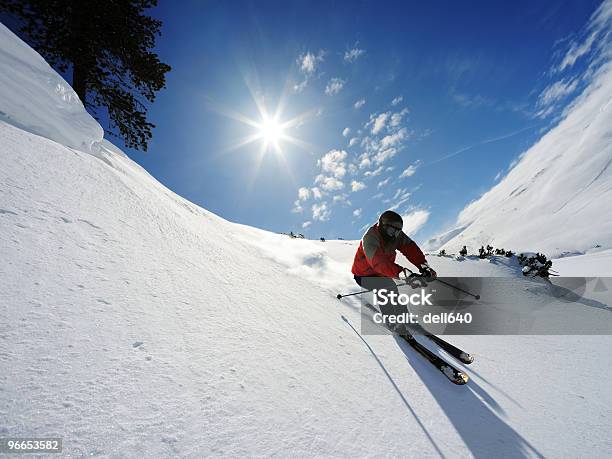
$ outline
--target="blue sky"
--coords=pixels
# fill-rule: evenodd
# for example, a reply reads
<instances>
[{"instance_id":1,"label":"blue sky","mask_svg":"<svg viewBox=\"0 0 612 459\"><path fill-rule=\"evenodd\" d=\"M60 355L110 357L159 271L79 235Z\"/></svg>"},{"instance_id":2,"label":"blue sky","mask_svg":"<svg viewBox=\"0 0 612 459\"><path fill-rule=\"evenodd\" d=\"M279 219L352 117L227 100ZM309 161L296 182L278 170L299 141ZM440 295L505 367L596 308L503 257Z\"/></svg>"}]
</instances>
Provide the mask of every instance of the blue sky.
<instances>
[{"instance_id":1,"label":"blue sky","mask_svg":"<svg viewBox=\"0 0 612 459\"><path fill-rule=\"evenodd\" d=\"M261 2L164 2L152 12L163 21L163 35L158 42L158 54L173 67L167 86L150 109L150 118L157 126L148 153L128 151L131 157L172 190L224 218L274 231L303 232L307 237L358 238L382 210L394 207L407 217L405 225L419 242L451 226L460 210L495 184L521 152L527 150L557 119L566 96L580 88L552 87L558 78L550 69L563 56L569 44L583 34L585 25L600 2L376 2L280 2L266 0ZM258 104L273 114L281 103L280 122L296 120L284 133L293 140L279 139L280 153L271 144L262 155L262 139L235 148L246 137L259 131L244 121L262 122Z\"/></svg>"}]
</instances>

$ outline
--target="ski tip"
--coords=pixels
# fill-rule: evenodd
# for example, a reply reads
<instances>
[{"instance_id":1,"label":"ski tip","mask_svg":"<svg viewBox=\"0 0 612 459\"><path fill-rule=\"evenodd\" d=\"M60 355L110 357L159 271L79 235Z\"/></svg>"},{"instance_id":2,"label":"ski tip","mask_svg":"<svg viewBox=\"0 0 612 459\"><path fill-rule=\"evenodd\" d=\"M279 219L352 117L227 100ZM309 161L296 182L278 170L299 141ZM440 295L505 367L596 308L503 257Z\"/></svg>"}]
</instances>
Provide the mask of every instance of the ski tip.
<instances>
[{"instance_id":1,"label":"ski tip","mask_svg":"<svg viewBox=\"0 0 612 459\"><path fill-rule=\"evenodd\" d=\"M463 363L467 365L473 363L474 359L475 358L471 355L464 352L462 352L459 357L459 360Z\"/></svg>"},{"instance_id":2,"label":"ski tip","mask_svg":"<svg viewBox=\"0 0 612 459\"><path fill-rule=\"evenodd\" d=\"M464 385L469 381L469 377L464 372L458 371L453 368L449 366L444 366L441 370L449 380L453 383L457 385Z\"/></svg>"}]
</instances>

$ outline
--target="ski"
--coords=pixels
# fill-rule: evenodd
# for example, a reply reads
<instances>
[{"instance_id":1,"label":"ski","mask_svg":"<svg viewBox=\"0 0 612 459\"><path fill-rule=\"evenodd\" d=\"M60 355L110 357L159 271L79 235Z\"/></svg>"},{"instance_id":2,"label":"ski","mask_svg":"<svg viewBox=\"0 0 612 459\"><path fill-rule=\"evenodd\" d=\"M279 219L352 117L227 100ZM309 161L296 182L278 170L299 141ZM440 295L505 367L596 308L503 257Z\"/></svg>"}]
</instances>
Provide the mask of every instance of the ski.
<instances>
[{"instance_id":1,"label":"ski","mask_svg":"<svg viewBox=\"0 0 612 459\"><path fill-rule=\"evenodd\" d=\"M424 333L423 336L424 336L433 342L450 355L463 363L467 365L471 364L474 360L473 356L450 343L439 337L435 335L428 333L423 329Z\"/></svg>"},{"instance_id":2,"label":"ski","mask_svg":"<svg viewBox=\"0 0 612 459\"><path fill-rule=\"evenodd\" d=\"M400 336L414 349L424 357L435 367L441 372L453 383L457 385L463 385L467 383L469 379L468 375L454 367L421 344L411 335L406 336L402 335Z\"/></svg>"},{"instance_id":3,"label":"ski","mask_svg":"<svg viewBox=\"0 0 612 459\"><path fill-rule=\"evenodd\" d=\"M448 342L441 338L436 335L429 333L423 328L421 326L417 326L420 331L421 332L417 334L424 336L437 345L443 350L456 359L467 365L473 363L474 357L468 353ZM379 312L374 306L368 303L364 303L366 307L374 312Z\"/></svg>"}]
</instances>

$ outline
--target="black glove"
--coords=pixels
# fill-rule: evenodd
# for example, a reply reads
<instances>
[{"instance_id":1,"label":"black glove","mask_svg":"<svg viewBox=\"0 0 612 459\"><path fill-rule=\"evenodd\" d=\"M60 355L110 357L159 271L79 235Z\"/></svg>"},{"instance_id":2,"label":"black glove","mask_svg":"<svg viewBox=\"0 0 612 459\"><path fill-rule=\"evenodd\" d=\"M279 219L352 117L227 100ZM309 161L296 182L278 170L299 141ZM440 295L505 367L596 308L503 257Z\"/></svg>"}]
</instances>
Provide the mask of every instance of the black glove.
<instances>
[{"instance_id":1,"label":"black glove","mask_svg":"<svg viewBox=\"0 0 612 459\"><path fill-rule=\"evenodd\" d=\"M437 275L436 271L431 268L427 263L425 263L419 267L421 277L436 279Z\"/></svg>"},{"instance_id":2,"label":"black glove","mask_svg":"<svg viewBox=\"0 0 612 459\"><path fill-rule=\"evenodd\" d=\"M400 272L400 276L397 276L401 278L402 273L403 275L404 280L408 280L412 273L409 269L405 268L402 268L402 271Z\"/></svg>"}]
</instances>

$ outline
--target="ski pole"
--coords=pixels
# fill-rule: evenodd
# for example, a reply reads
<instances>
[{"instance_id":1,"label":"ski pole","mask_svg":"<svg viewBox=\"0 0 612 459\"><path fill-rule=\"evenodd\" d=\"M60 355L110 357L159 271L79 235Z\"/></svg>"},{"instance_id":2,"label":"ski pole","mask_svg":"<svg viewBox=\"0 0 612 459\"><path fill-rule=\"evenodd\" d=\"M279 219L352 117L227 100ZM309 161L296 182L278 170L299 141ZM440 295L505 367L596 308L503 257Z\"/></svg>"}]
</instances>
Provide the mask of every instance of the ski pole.
<instances>
[{"instance_id":1,"label":"ski pole","mask_svg":"<svg viewBox=\"0 0 612 459\"><path fill-rule=\"evenodd\" d=\"M342 299L342 298L351 296L358 295L366 293L371 292L371 290L362 290L362 291L346 294L337 294L337 299ZM397 287L404 286L410 284L407 282L405 283L397 284L396 283Z\"/></svg>"},{"instance_id":2,"label":"ski pole","mask_svg":"<svg viewBox=\"0 0 612 459\"><path fill-rule=\"evenodd\" d=\"M480 298L480 295L471 293L461 288L451 284L436 277L436 278L432 279L435 280L447 286L473 297L477 300L481 299ZM406 268L411 274L411 276L418 277L420 276L409 269L407 268Z\"/></svg>"},{"instance_id":3,"label":"ski pole","mask_svg":"<svg viewBox=\"0 0 612 459\"><path fill-rule=\"evenodd\" d=\"M457 290L465 294L473 297L477 300L480 300L480 295L471 293L457 286L451 284L438 278L434 278L433 280L437 281L447 286ZM337 299L342 299L342 298L356 295L360 295L366 293L371 292L371 290L362 290L362 291L346 294L337 294ZM409 281L401 284L397 284L397 287L405 286L406 285L411 285ZM415 275L412 277L420 277L415 273L410 272Z\"/></svg>"},{"instance_id":4,"label":"ski pole","mask_svg":"<svg viewBox=\"0 0 612 459\"><path fill-rule=\"evenodd\" d=\"M477 300L481 299L480 298L480 295L471 293L457 286L451 284L440 279L437 278L433 279L441 283L457 290L463 293L473 297Z\"/></svg>"},{"instance_id":5,"label":"ski pole","mask_svg":"<svg viewBox=\"0 0 612 459\"><path fill-rule=\"evenodd\" d=\"M342 299L342 298L351 296L363 294L371 291L367 290L364 290L362 291L356 292L348 294L337 294L337 299Z\"/></svg>"}]
</instances>

